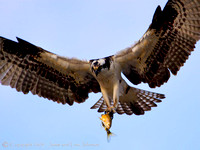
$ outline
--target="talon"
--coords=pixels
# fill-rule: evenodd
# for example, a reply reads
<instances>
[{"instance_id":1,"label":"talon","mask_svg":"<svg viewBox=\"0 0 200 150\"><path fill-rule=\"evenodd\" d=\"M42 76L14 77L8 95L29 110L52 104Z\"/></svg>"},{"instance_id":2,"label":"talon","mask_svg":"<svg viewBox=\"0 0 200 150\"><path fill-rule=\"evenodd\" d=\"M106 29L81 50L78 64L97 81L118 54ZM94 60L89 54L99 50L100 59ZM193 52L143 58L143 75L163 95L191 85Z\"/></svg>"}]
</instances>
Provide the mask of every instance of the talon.
<instances>
[{"instance_id":1,"label":"talon","mask_svg":"<svg viewBox=\"0 0 200 150\"><path fill-rule=\"evenodd\" d=\"M111 107L107 107L107 110L106 108L105 113L109 112L114 114L115 112L116 114L116 108L112 106Z\"/></svg>"},{"instance_id":2,"label":"talon","mask_svg":"<svg viewBox=\"0 0 200 150\"><path fill-rule=\"evenodd\" d=\"M111 107L107 107L105 111L105 113L110 112L111 112Z\"/></svg>"}]
</instances>

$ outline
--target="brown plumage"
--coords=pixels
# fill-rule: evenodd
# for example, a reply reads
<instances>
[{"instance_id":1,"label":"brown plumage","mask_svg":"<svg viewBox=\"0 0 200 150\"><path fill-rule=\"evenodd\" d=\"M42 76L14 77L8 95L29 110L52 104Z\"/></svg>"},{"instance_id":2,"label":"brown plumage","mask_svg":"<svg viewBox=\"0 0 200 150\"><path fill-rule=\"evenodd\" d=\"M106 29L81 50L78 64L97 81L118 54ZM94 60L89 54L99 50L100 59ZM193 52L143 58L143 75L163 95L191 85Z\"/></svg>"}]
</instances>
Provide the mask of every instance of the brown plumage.
<instances>
[{"instance_id":1,"label":"brown plumage","mask_svg":"<svg viewBox=\"0 0 200 150\"><path fill-rule=\"evenodd\" d=\"M9 40L4 38L0 38L0 79L2 85L10 85L12 88L16 88L17 91L26 94L30 92L35 95L36 94L41 97L47 98L54 101L60 102L63 104L67 104L72 105L74 101L80 103L85 101L88 97L88 92L100 92L100 88L98 83L94 77L90 74L86 72L80 70L75 73L74 74L73 70L67 71L67 65L72 64L76 64L81 66L88 65L85 69L90 68L87 62L82 61L75 59L69 59L57 56L42 49L22 40L18 38L18 43ZM57 59L54 63L54 56Z\"/></svg>"},{"instance_id":2,"label":"brown plumage","mask_svg":"<svg viewBox=\"0 0 200 150\"><path fill-rule=\"evenodd\" d=\"M157 105L155 104L161 102L161 98L162 99L166 97L162 94L155 93L139 89L134 88L132 87L128 87L129 89L128 93L125 95L119 97L119 102L116 111L118 114L122 114L133 115L131 114L139 115L143 115L145 111L150 111L151 109L151 107L156 107ZM107 107L103 97L101 97L91 108L91 109L95 109L98 108L98 112L103 112L105 111ZM113 103L113 101L111 101L111 106Z\"/></svg>"},{"instance_id":3,"label":"brown plumage","mask_svg":"<svg viewBox=\"0 0 200 150\"><path fill-rule=\"evenodd\" d=\"M144 36L140 39L138 43L132 47L128 48L117 55L116 54L116 59L121 59L122 56L125 61L126 56L131 55L133 47L141 46L145 48L144 44L148 45L148 51L138 56L138 66L135 66L135 64L131 64L131 59L129 62L130 65L125 65L123 72L128 79L134 84L138 84L142 82L147 83L152 87L160 86L164 83L167 82L170 77L170 72L174 75L176 75L180 68L185 62L195 47L196 42L199 40L200 36L200 1L196 0L169 0L166 5L163 11L161 9L159 5L156 10L153 18L152 23L147 31Z\"/></svg>"},{"instance_id":4,"label":"brown plumage","mask_svg":"<svg viewBox=\"0 0 200 150\"><path fill-rule=\"evenodd\" d=\"M18 42L16 42L0 37L0 80L2 85L9 85L16 90L25 94L31 92L40 96L59 103L72 105L74 101L80 103L85 101L88 97L88 93L92 92L96 93L101 91L103 96L92 108L98 108L98 112L106 111L115 111L120 114L124 114L133 115L131 114L142 115L146 111L151 110L151 107L157 107L156 103L161 101L165 96L164 95L137 89L128 85L121 76L121 72L134 84L138 84L142 82L147 83L152 88L161 86L169 80L171 73L175 76L184 64L195 47L196 42L200 39L200 0L169 0L163 10L158 6L153 17L152 22L143 37L134 45L121 51L114 55L100 59L93 59L89 61L84 61L72 58L64 58L40 48L21 39L17 38Z\"/></svg>"}]
</instances>

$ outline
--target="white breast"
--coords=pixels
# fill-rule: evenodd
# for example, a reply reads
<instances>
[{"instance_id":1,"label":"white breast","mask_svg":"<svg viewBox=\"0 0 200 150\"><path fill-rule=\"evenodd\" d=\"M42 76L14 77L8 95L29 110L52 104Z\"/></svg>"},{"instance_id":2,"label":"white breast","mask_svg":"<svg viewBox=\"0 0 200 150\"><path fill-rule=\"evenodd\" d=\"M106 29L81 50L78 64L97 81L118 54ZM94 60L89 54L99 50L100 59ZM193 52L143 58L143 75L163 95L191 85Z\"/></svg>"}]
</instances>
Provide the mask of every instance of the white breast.
<instances>
[{"instance_id":1,"label":"white breast","mask_svg":"<svg viewBox=\"0 0 200 150\"><path fill-rule=\"evenodd\" d=\"M107 69L102 69L101 71L96 78L99 83L101 88L102 88L108 92L109 96L111 96L113 92L113 87L115 84L115 83L119 82L120 79L121 81L121 71L117 65L118 64L112 63L109 70L106 68Z\"/></svg>"}]
</instances>

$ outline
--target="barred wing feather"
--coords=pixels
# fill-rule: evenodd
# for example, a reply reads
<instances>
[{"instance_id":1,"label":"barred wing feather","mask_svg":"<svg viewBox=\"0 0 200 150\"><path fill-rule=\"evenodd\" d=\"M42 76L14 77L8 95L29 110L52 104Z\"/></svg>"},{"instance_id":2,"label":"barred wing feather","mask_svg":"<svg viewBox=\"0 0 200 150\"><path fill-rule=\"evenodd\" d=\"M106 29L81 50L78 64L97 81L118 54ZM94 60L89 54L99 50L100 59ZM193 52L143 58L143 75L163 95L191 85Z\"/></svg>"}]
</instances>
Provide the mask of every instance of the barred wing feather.
<instances>
[{"instance_id":1,"label":"barred wing feather","mask_svg":"<svg viewBox=\"0 0 200 150\"><path fill-rule=\"evenodd\" d=\"M46 98L50 100L56 101L59 103L72 105L74 101L80 103L85 101L88 97L88 93L93 92L100 92L100 88L98 83L95 78L91 75L90 70L90 66L88 62L75 59L71 59L58 56L43 49L39 47L33 45L21 39L17 38L18 42L16 42L0 37L0 78L1 84L5 85L9 85L16 90L25 94L32 92L33 95L37 94L38 96Z\"/></svg>"},{"instance_id":2,"label":"barred wing feather","mask_svg":"<svg viewBox=\"0 0 200 150\"><path fill-rule=\"evenodd\" d=\"M151 88L158 87L167 82L170 77L170 72L174 75L176 75L180 68L184 64L195 47L196 42L200 39L200 0L169 0L163 10L163 12L159 5L156 10L151 24L147 31L141 39L133 46L122 51L115 55L115 61L121 65L122 71L127 78L134 84L138 84L142 82L148 83Z\"/></svg>"}]
</instances>

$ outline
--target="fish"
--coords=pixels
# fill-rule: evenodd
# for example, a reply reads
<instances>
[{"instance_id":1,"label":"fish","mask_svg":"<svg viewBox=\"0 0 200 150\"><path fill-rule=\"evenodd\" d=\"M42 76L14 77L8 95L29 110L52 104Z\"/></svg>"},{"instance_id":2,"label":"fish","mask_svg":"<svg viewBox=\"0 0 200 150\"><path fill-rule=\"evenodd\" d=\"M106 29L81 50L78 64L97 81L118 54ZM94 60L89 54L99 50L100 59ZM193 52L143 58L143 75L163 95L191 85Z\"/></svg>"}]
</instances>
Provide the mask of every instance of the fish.
<instances>
[{"instance_id":1,"label":"fish","mask_svg":"<svg viewBox=\"0 0 200 150\"><path fill-rule=\"evenodd\" d=\"M105 114L102 114L100 120L102 121L102 125L107 133L107 141L109 142L111 138L111 136L115 135L110 131L111 126L112 126L113 112L105 112Z\"/></svg>"}]
</instances>

